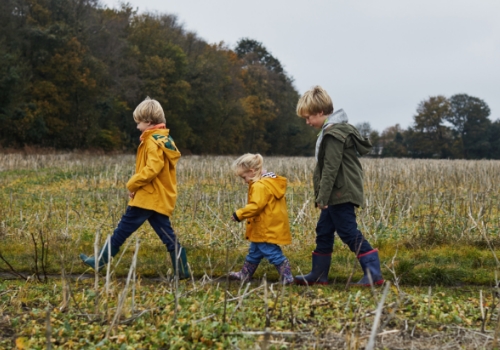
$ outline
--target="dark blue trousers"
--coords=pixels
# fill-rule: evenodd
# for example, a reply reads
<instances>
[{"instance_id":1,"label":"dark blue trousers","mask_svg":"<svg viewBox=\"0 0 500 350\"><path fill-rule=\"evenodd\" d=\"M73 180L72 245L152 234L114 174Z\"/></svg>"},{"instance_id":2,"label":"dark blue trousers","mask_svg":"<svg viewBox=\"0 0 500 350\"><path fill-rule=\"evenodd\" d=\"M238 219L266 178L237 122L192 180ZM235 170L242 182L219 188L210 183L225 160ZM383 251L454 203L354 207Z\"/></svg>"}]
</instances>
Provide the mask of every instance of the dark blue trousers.
<instances>
[{"instance_id":1,"label":"dark blue trousers","mask_svg":"<svg viewBox=\"0 0 500 350\"><path fill-rule=\"evenodd\" d=\"M356 220L355 207L352 203L342 203L344 204L331 205L326 209L322 209L316 228L316 247L315 252L322 254L331 254L333 250L335 231L340 238L349 248L353 252L357 255L366 253L373 250L369 242L365 240L362 234L358 229Z\"/></svg>"},{"instance_id":2,"label":"dark blue trousers","mask_svg":"<svg viewBox=\"0 0 500 350\"><path fill-rule=\"evenodd\" d=\"M161 241L166 245L168 252L175 251L176 236L173 230L168 216L149 210L136 207L128 206L125 213L120 221L111 238L111 245L119 248L133 232L135 232L147 219ZM180 246L177 241L178 249Z\"/></svg>"}]
</instances>

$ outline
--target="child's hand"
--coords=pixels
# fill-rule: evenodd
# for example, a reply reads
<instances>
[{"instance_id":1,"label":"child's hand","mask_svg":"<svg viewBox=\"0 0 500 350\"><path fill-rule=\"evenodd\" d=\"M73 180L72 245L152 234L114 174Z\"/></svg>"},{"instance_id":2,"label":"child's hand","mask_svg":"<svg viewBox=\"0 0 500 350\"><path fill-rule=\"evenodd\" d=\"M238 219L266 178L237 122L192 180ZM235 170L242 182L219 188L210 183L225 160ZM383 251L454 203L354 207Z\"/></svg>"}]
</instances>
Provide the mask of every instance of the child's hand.
<instances>
[{"instance_id":1,"label":"child's hand","mask_svg":"<svg viewBox=\"0 0 500 350\"><path fill-rule=\"evenodd\" d=\"M129 192L128 197L129 195L129 198L133 199L135 195L135 192Z\"/></svg>"},{"instance_id":2,"label":"child's hand","mask_svg":"<svg viewBox=\"0 0 500 350\"><path fill-rule=\"evenodd\" d=\"M318 209L322 209L321 210L329 208L328 207L328 205L322 206L318 203L316 204L318 205L316 205Z\"/></svg>"}]
</instances>

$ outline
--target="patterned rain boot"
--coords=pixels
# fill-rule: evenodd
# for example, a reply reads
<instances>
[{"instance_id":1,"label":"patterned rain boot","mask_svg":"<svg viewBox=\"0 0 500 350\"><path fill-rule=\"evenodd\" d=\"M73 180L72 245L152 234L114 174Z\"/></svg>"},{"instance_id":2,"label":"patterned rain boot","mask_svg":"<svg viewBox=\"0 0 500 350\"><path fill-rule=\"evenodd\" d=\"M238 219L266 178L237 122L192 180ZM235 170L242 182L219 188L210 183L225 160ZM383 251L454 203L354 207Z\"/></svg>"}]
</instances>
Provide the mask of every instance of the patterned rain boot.
<instances>
[{"instance_id":1,"label":"patterned rain boot","mask_svg":"<svg viewBox=\"0 0 500 350\"><path fill-rule=\"evenodd\" d=\"M309 285L320 284L324 285L328 284L328 275L331 263L331 254L322 254L314 252L312 254L312 270L309 274L296 276L295 279L296 284L303 285Z\"/></svg>"},{"instance_id":2,"label":"patterned rain boot","mask_svg":"<svg viewBox=\"0 0 500 350\"><path fill-rule=\"evenodd\" d=\"M367 273L370 273L372 281L374 285L380 285L384 283L384 280L382 276L379 257L377 248L366 253L358 255L358 259L363 270L364 274L363 278L356 283L351 284L357 286L371 286L370 279Z\"/></svg>"},{"instance_id":3,"label":"patterned rain boot","mask_svg":"<svg viewBox=\"0 0 500 350\"><path fill-rule=\"evenodd\" d=\"M280 282L286 285L292 284L294 281L293 274L292 276L290 264L288 259L286 259L280 264L275 266L279 273L280 277Z\"/></svg>"},{"instance_id":4,"label":"patterned rain boot","mask_svg":"<svg viewBox=\"0 0 500 350\"><path fill-rule=\"evenodd\" d=\"M230 272L228 276L232 279L243 281L247 281L251 279L251 278L255 272L258 266L258 264L254 264L247 261L246 260L240 272Z\"/></svg>"}]
</instances>

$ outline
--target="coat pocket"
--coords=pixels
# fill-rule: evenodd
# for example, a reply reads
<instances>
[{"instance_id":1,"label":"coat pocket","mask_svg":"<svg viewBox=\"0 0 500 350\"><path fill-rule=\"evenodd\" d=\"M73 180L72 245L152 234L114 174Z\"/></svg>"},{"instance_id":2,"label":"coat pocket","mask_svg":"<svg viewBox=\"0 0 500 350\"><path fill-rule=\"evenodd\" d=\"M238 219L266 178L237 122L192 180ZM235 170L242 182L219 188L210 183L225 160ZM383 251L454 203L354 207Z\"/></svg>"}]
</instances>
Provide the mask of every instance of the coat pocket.
<instances>
[{"instance_id":1,"label":"coat pocket","mask_svg":"<svg viewBox=\"0 0 500 350\"><path fill-rule=\"evenodd\" d=\"M336 188L340 188L344 186L345 182L344 170L342 165L338 171L337 176L335 180L334 187Z\"/></svg>"},{"instance_id":2,"label":"coat pocket","mask_svg":"<svg viewBox=\"0 0 500 350\"><path fill-rule=\"evenodd\" d=\"M154 186L150 183L149 183L144 186L141 188L150 194L152 194L154 191Z\"/></svg>"},{"instance_id":3,"label":"coat pocket","mask_svg":"<svg viewBox=\"0 0 500 350\"><path fill-rule=\"evenodd\" d=\"M264 226L265 228L264 222L261 216L257 216L252 218L251 221L252 235L253 241L261 242L265 241L265 231Z\"/></svg>"}]
</instances>

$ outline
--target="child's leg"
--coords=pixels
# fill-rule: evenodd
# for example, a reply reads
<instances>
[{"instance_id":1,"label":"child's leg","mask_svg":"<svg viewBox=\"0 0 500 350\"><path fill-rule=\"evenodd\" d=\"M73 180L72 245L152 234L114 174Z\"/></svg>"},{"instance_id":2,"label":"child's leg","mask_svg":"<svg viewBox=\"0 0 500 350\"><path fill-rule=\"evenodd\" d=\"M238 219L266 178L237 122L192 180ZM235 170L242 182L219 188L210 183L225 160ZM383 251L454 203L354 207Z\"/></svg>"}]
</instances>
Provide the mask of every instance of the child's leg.
<instances>
[{"instance_id":1,"label":"child's leg","mask_svg":"<svg viewBox=\"0 0 500 350\"><path fill-rule=\"evenodd\" d=\"M144 209L136 207L128 206L125 213L122 217L120 221L111 238L111 245L118 248L121 247L128 237L140 227L154 212L154 211Z\"/></svg>"},{"instance_id":2,"label":"child's leg","mask_svg":"<svg viewBox=\"0 0 500 350\"><path fill-rule=\"evenodd\" d=\"M285 260L287 260L283 253L281 248L279 245L270 243L258 243L259 247L259 249L263 257L267 259L270 263L274 265L278 265L282 264Z\"/></svg>"},{"instance_id":3,"label":"child's leg","mask_svg":"<svg viewBox=\"0 0 500 350\"><path fill-rule=\"evenodd\" d=\"M334 223L329 213L328 209L321 210L321 213L316 228L316 247L312 254L312 269L310 273L306 275L299 275L294 278L297 284L307 285L320 284L328 284L328 275L331 263L331 257L333 249L334 239L334 235L336 228Z\"/></svg>"},{"instance_id":4,"label":"child's leg","mask_svg":"<svg viewBox=\"0 0 500 350\"><path fill-rule=\"evenodd\" d=\"M330 212L333 219L336 224L338 234L342 241L348 245L351 251L353 251L357 256L364 273L363 278L355 284L366 286L372 284L381 284L384 282L381 271L378 250L373 249L369 242L364 238L362 234L357 228L356 217L354 207L354 205L350 203L343 204L332 206Z\"/></svg>"},{"instance_id":5,"label":"child's leg","mask_svg":"<svg viewBox=\"0 0 500 350\"><path fill-rule=\"evenodd\" d=\"M262 252L260 248L263 243L250 242L249 252L246 258L246 261L256 265L260 264L261 260L264 258L264 254Z\"/></svg>"},{"instance_id":6,"label":"child's leg","mask_svg":"<svg viewBox=\"0 0 500 350\"><path fill-rule=\"evenodd\" d=\"M336 230L335 222L329 212L330 207L327 209L321 210L320 216L317 223L316 228L316 247L315 252L319 254L330 254L333 252L334 238L334 234Z\"/></svg>"},{"instance_id":7,"label":"child's leg","mask_svg":"<svg viewBox=\"0 0 500 350\"><path fill-rule=\"evenodd\" d=\"M149 222L161 240L166 246L172 261L174 272L178 272L179 279L185 279L190 277L189 269L187 261L187 257L185 249L180 244L171 225L169 217L159 213L154 212L148 219Z\"/></svg>"},{"instance_id":8,"label":"child's leg","mask_svg":"<svg viewBox=\"0 0 500 350\"><path fill-rule=\"evenodd\" d=\"M337 205L330 206L324 211L327 211L330 217L332 222L334 222L337 233L341 239L350 249L353 252L357 255L364 254L373 250L372 246L369 243L363 236L357 227L356 216L354 206L352 203L344 203Z\"/></svg>"},{"instance_id":9,"label":"child's leg","mask_svg":"<svg viewBox=\"0 0 500 350\"><path fill-rule=\"evenodd\" d=\"M247 256L244 264L241 270L237 272L230 272L229 275L230 278L239 280L244 281L250 280L264 256L262 252L260 251L259 246L262 243L257 243L251 242L248 255Z\"/></svg>"},{"instance_id":10,"label":"child's leg","mask_svg":"<svg viewBox=\"0 0 500 350\"><path fill-rule=\"evenodd\" d=\"M260 243L260 250L268 261L275 266L279 273L281 282L287 284L293 283L294 280L292 275L289 261L284 255L282 251L281 247L276 244L268 243Z\"/></svg>"},{"instance_id":11,"label":"child's leg","mask_svg":"<svg viewBox=\"0 0 500 350\"><path fill-rule=\"evenodd\" d=\"M107 264L109 260L109 256L113 257L118 253L121 246L130 235L138 229L147 218L151 215L152 211L145 210L140 208L128 206L125 213L120 221L111 238L111 244L110 248L106 242L99 253L99 257L90 257L84 254L80 254L80 257L85 264L93 268L98 270Z\"/></svg>"},{"instance_id":12,"label":"child's leg","mask_svg":"<svg viewBox=\"0 0 500 350\"><path fill-rule=\"evenodd\" d=\"M150 224L163 243L166 245L168 251L171 252L176 250L176 242L177 244L177 249L179 252L180 244L171 225L169 217L165 215L154 212L154 214L149 217L148 220Z\"/></svg>"}]
</instances>

